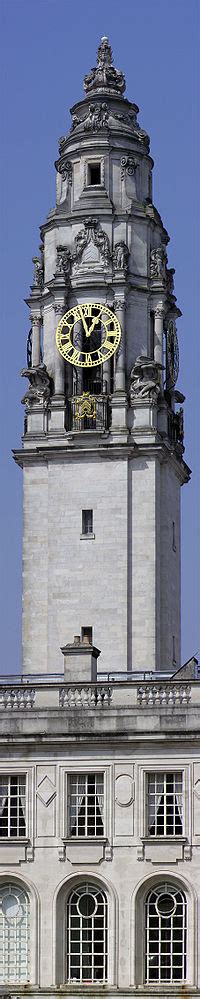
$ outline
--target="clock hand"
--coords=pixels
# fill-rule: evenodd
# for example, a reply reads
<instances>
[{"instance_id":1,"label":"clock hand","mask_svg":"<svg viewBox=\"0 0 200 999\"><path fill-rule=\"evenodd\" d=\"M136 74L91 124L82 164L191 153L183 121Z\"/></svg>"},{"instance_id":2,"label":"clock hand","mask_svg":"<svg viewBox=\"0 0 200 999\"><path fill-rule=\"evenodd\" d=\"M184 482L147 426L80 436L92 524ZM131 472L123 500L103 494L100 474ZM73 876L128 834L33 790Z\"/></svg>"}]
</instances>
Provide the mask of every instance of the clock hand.
<instances>
[{"instance_id":1,"label":"clock hand","mask_svg":"<svg viewBox=\"0 0 200 999\"><path fill-rule=\"evenodd\" d=\"M87 337L89 334L87 324L85 320L85 318L82 309L81 305L78 306L79 310L80 318L83 324L83 326Z\"/></svg>"},{"instance_id":2,"label":"clock hand","mask_svg":"<svg viewBox=\"0 0 200 999\"><path fill-rule=\"evenodd\" d=\"M90 336L93 331L95 326L100 319L100 315L102 314L97 315L99 316L94 317L93 321L86 335L89 336Z\"/></svg>"}]
</instances>

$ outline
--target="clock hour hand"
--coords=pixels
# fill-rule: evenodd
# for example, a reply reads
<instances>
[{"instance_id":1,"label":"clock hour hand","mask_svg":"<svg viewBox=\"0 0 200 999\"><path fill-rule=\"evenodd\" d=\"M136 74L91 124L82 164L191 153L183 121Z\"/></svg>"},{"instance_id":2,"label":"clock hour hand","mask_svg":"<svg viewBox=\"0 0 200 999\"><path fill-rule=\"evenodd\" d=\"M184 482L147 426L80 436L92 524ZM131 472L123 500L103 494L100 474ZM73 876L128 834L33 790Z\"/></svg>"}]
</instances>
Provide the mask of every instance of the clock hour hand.
<instances>
[{"instance_id":1,"label":"clock hour hand","mask_svg":"<svg viewBox=\"0 0 200 999\"><path fill-rule=\"evenodd\" d=\"M94 317L93 321L87 333L87 336L90 336L94 329L95 325L99 322L101 313L99 315Z\"/></svg>"}]
</instances>

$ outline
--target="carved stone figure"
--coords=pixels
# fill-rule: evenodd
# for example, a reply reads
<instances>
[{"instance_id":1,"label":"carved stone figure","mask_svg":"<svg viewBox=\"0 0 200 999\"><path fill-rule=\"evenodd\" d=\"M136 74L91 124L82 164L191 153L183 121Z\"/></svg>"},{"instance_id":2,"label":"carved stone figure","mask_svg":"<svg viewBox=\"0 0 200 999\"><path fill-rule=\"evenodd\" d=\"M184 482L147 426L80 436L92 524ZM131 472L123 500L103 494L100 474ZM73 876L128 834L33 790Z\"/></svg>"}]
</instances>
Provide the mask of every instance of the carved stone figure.
<instances>
[{"instance_id":1,"label":"carved stone figure","mask_svg":"<svg viewBox=\"0 0 200 999\"><path fill-rule=\"evenodd\" d=\"M67 136L61 136L59 139L59 153L62 154L67 138Z\"/></svg>"},{"instance_id":2,"label":"carved stone figure","mask_svg":"<svg viewBox=\"0 0 200 999\"><path fill-rule=\"evenodd\" d=\"M56 266L55 277L61 276L65 278L65 283L69 283L71 271L72 261L71 253L69 247L57 247L57 259Z\"/></svg>"},{"instance_id":3,"label":"carved stone figure","mask_svg":"<svg viewBox=\"0 0 200 999\"><path fill-rule=\"evenodd\" d=\"M165 251L162 246L151 250L150 259L150 275L151 279L157 279L166 280L166 268L167 256Z\"/></svg>"},{"instance_id":4,"label":"carved stone figure","mask_svg":"<svg viewBox=\"0 0 200 999\"><path fill-rule=\"evenodd\" d=\"M89 105L89 112L85 119L81 119L84 121L84 127L83 125L85 131L99 131L108 124L108 119L109 115L107 106L106 102L101 104Z\"/></svg>"},{"instance_id":5,"label":"carved stone figure","mask_svg":"<svg viewBox=\"0 0 200 999\"><path fill-rule=\"evenodd\" d=\"M119 241L115 246L113 253L113 261L114 267L118 270L122 270L126 272L128 267L129 250L127 245L123 241Z\"/></svg>"},{"instance_id":6,"label":"carved stone figure","mask_svg":"<svg viewBox=\"0 0 200 999\"><path fill-rule=\"evenodd\" d=\"M21 402L30 408L34 403L38 403L46 407L47 407L51 392L51 379L49 375L45 364L42 363L36 367L26 368L22 369L21 373L22 377L28 378L30 383L28 388Z\"/></svg>"},{"instance_id":7,"label":"carved stone figure","mask_svg":"<svg viewBox=\"0 0 200 999\"><path fill-rule=\"evenodd\" d=\"M130 374L130 390L129 394L130 404L131 408L134 404L136 399L145 399L151 402L156 402L160 392L159 375L159 370L161 370L161 365L160 365L152 359L142 356L137 358Z\"/></svg>"},{"instance_id":8,"label":"carved stone figure","mask_svg":"<svg viewBox=\"0 0 200 999\"><path fill-rule=\"evenodd\" d=\"M117 70L112 64L113 62L112 51L107 37L101 37L101 42L98 49L97 58L97 66L92 68L89 74L86 75L84 79L84 88L87 93L97 89L109 88L116 93L123 94L126 85L124 75L121 71Z\"/></svg>"},{"instance_id":9,"label":"carved stone figure","mask_svg":"<svg viewBox=\"0 0 200 999\"><path fill-rule=\"evenodd\" d=\"M34 265L33 286L34 289L38 289L41 291L43 287L44 277L44 269L43 254L41 254L41 257L33 256L32 261Z\"/></svg>"},{"instance_id":10,"label":"carved stone figure","mask_svg":"<svg viewBox=\"0 0 200 999\"><path fill-rule=\"evenodd\" d=\"M174 279L175 269L173 268L167 268L166 271L166 277L167 291L169 295L173 295L174 291Z\"/></svg>"},{"instance_id":11,"label":"carved stone figure","mask_svg":"<svg viewBox=\"0 0 200 999\"><path fill-rule=\"evenodd\" d=\"M84 229L79 232L75 238L74 243L74 251L73 258L76 264L80 261L84 250L91 240L94 244L100 250L100 254L107 265L111 257L109 239L106 233L101 228L101 226L98 220L93 218L89 218L84 220Z\"/></svg>"}]
</instances>

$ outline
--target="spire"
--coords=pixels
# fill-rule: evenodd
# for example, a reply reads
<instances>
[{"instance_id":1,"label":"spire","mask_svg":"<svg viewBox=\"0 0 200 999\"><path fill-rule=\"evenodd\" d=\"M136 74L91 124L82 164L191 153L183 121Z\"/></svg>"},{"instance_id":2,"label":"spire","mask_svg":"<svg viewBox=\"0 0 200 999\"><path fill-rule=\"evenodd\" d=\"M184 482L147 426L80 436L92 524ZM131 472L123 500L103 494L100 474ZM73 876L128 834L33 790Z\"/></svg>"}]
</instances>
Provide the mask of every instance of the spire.
<instances>
[{"instance_id":1,"label":"spire","mask_svg":"<svg viewBox=\"0 0 200 999\"><path fill-rule=\"evenodd\" d=\"M107 37L103 36L99 45L97 55L97 66L92 68L89 74L86 75L84 79L84 88L87 94L98 91L109 91L116 95L123 95L126 85L124 74L113 66L113 61L112 50Z\"/></svg>"}]
</instances>

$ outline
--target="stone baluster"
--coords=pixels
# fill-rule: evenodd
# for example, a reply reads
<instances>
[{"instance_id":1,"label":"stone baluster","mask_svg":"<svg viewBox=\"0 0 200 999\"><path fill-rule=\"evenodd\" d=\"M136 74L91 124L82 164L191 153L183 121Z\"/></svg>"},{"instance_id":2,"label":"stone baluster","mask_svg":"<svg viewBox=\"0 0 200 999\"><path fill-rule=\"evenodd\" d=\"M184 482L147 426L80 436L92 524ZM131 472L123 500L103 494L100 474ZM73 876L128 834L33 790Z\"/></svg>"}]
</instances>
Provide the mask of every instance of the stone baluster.
<instances>
[{"instance_id":1,"label":"stone baluster","mask_svg":"<svg viewBox=\"0 0 200 999\"><path fill-rule=\"evenodd\" d=\"M40 363L40 315L33 314L31 315L32 333L32 366L37 367Z\"/></svg>"},{"instance_id":2,"label":"stone baluster","mask_svg":"<svg viewBox=\"0 0 200 999\"><path fill-rule=\"evenodd\" d=\"M117 353L116 365L115 382L115 391L125 391L125 303L124 299L115 300L114 309L116 315L119 321L121 329L121 339Z\"/></svg>"},{"instance_id":3,"label":"stone baluster","mask_svg":"<svg viewBox=\"0 0 200 999\"><path fill-rule=\"evenodd\" d=\"M64 395L65 373L65 362L57 347L56 342L56 336L55 338L55 372L54 377L55 395ZM64 302L54 303L54 308L56 323L56 328L61 318L64 313Z\"/></svg>"},{"instance_id":4,"label":"stone baluster","mask_svg":"<svg viewBox=\"0 0 200 999\"><path fill-rule=\"evenodd\" d=\"M164 310L162 304L155 309L155 316L154 339L154 357L155 361L162 365L163 363L163 330ZM162 379L162 372L161 374L161 381Z\"/></svg>"}]
</instances>

